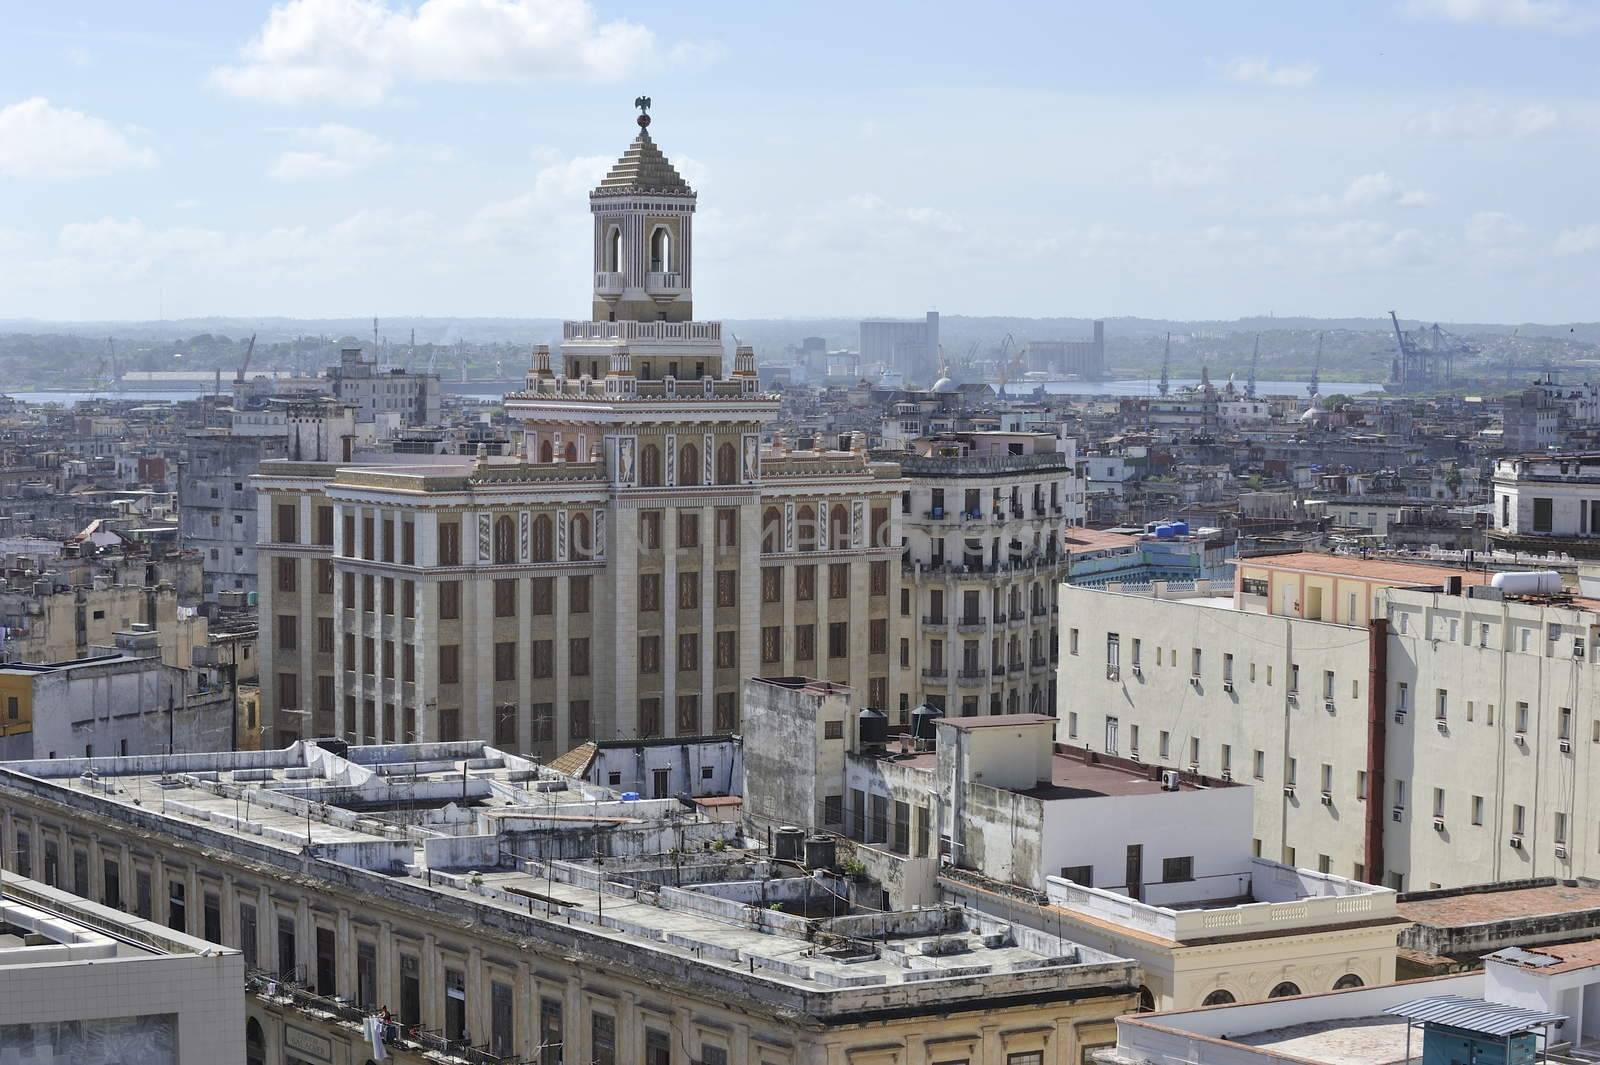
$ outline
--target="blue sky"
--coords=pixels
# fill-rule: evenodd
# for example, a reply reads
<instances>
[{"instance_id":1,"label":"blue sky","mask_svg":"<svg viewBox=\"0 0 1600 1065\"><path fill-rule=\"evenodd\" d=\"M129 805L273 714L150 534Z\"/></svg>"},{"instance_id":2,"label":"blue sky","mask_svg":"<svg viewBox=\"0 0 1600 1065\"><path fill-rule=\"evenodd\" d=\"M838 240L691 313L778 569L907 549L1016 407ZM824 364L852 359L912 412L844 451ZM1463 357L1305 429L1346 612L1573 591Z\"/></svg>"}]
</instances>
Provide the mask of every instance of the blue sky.
<instances>
[{"instance_id":1,"label":"blue sky","mask_svg":"<svg viewBox=\"0 0 1600 1065\"><path fill-rule=\"evenodd\" d=\"M631 99L651 94L657 140L700 191L696 300L702 316L761 317L921 313L1225 318L1262 313L1517 321L1600 319L1600 100L1597 95L1600 6L1590 0L1382 0L1372 3L613 4L597 0L292 0L288 3L32 4L4 0L0 41L0 317L81 318L380 314L582 316L588 304L586 190L633 136Z\"/></svg>"}]
</instances>

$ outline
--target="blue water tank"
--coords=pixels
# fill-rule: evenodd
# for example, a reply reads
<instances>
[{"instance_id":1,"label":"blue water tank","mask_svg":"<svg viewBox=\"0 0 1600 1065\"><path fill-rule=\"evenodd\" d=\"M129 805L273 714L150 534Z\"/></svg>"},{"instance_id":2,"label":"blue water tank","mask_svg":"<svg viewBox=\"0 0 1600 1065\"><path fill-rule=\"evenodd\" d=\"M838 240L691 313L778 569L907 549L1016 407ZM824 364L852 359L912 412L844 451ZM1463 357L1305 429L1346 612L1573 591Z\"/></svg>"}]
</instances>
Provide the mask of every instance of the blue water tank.
<instances>
[{"instance_id":1,"label":"blue water tank","mask_svg":"<svg viewBox=\"0 0 1600 1065\"><path fill-rule=\"evenodd\" d=\"M1169 523L1164 523L1156 527L1155 536L1158 540L1164 540L1173 538L1177 533L1175 527Z\"/></svg>"},{"instance_id":2,"label":"blue water tank","mask_svg":"<svg viewBox=\"0 0 1600 1065\"><path fill-rule=\"evenodd\" d=\"M622 801L629 802L638 801L640 798L640 793L636 791L628 791L622 793L621 798Z\"/></svg>"},{"instance_id":3,"label":"blue water tank","mask_svg":"<svg viewBox=\"0 0 1600 1065\"><path fill-rule=\"evenodd\" d=\"M1171 527L1177 535L1188 535L1190 532L1190 525L1185 521L1178 521L1173 523Z\"/></svg>"}]
</instances>

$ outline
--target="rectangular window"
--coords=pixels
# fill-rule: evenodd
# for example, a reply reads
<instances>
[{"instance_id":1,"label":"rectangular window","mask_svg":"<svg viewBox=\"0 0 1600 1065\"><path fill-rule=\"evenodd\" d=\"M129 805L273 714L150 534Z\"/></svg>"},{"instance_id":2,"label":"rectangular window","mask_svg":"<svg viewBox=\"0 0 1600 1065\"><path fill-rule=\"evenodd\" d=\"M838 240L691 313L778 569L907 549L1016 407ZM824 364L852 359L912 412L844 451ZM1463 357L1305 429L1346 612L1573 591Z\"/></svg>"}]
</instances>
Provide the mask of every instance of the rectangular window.
<instances>
[{"instance_id":1,"label":"rectangular window","mask_svg":"<svg viewBox=\"0 0 1600 1065\"><path fill-rule=\"evenodd\" d=\"M887 561L875 561L870 564L869 571L869 595L873 597L883 597L887 595L889 583L889 565Z\"/></svg>"},{"instance_id":2,"label":"rectangular window","mask_svg":"<svg viewBox=\"0 0 1600 1065\"><path fill-rule=\"evenodd\" d=\"M461 525L458 519L449 521L440 521L438 527L438 563L442 566L457 566L461 564Z\"/></svg>"},{"instance_id":3,"label":"rectangular window","mask_svg":"<svg viewBox=\"0 0 1600 1065\"><path fill-rule=\"evenodd\" d=\"M591 609L591 578L587 575L568 577L568 586L569 612L573 614L588 614ZM547 582L550 578L544 578Z\"/></svg>"},{"instance_id":4,"label":"rectangular window","mask_svg":"<svg viewBox=\"0 0 1600 1065\"><path fill-rule=\"evenodd\" d=\"M815 626L808 624L796 626L795 635L795 658L799 661L812 661L815 657Z\"/></svg>"},{"instance_id":5,"label":"rectangular window","mask_svg":"<svg viewBox=\"0 0 1600 1065\"><path fill-rule=\"evenodd\" d=\"M516 680L516 652L517 648L515 642L496 642L494 646L494 674L496 682L509 682Z\"/></svg>"},{"instance_id":6,"label":"rectangular window","mask_svg":"<svg viewBox=\"0 0 1600 1065\"><path fill-rule=\"evenodd\" d=\"M1480 826L1483 824L1483 810L1484 800L1482 796L1476 795L1471 796L1471 825Z\"/></svg>"},{"instance_id":7,"label":"rectangular window","mask_svg":"<svg viewBox=\"0 0 1600 1065\"><path fill-rule=\"evenodd\" d=\"M714 669L731 669L737 667L737 633L732 630L722 630L715 633L714 656Z\"/></svg>"},{"instance_id":8,"label":"rectangular window","mask_svg":"<svg viewBox=\"0 0 1600 1065\"><path fill-rule=\"evenodd\" d=\"M297 589L297 559L290 557L277 558L277 591L287 593L294 593Z\"/></svg>"},{"instance_id":9,"label":"rectangular window","mask_svg":"<svg viewBox=\"0 0 1600 1065\"><path fill-rule=\"evenodd\" d=\"M795 566L795 597L797 601L811 601L815 599L815 589L816 567L812 565Z\"/></svg>"},{"instance_id":10,"label":"rectangular window","mask_svg":"<svg viewBox=\"0 0 1600 1065\"><path fill-rule=\"evenodd\" d=\"M639 673L644 674L655 674L660 672L660 636L652 634L639 636Z\"/></svg>"},{"instance_id":11,"label":"rectangular window","mask_svg":"<svg viewBox=\"0 0 1600 1065\"><path fill-rule=\"evenodd\" d=\"M279 543L292 544L298 542L298 505L294 503L281 503L276 506L276 519L275 540Z\"/></svg>"},{"instance_id":12,"label":"rectangular window","mask_svg":"<svg viewBox=\"0 0 1600 1065\"><path fill-rule=\"evenodd\" d=\"M845 563L835 563L828 565L829 597L836 600L847 598L849 591L849 565Z\"/></svg>"},{"instance_id":13,"label":"rectangular window","mask_svg":"<svg viewBox=\"0 0 1600 1065\"><path fill-rule=\"evenodd\" d=\"M440 645L439 650L439 683L444 684L460 684L460 645Z\"/></svg>"},{"instance_id":14,"label":"rectangular window","mask_svg":"<svg viewBox=\"0 0 1600 1065\"><path fill-rule=\"evenodd\" d=\"M778 603L782 601L782 567L768 566L761 569L761 594L763 603Z\"/></svg>"},{"instance_id":15,"label":"rectangular window","mask_svg":"<svg viewBox=\"0 0 1600 1065\"><path fill-rule=\"evenodd\" d=\"M848 654L848 622L830 622L828 626L828 647L829 657L833 659L845 658Z\"/></svg>"},{"instance_id":16,"label":"rectangular window","mask_svg":"<svg viewBox=\"0 0 1600 1065\"><path fill-rule=\"evenodd\" d=\"M697 632L679 633L678 640L678 671L683 672L694 672L699 670L701 666L699 636Z\"/></svg>"},{"instance_id":17,"label":"rectangular window","mask_svg":"<svg viewBox=\"0 0 1600 1065\"><path fill-rule=\"evenodd\" d=\"M713 731L720 733L728 733L738 731L738 717L737 694L733 692L717 692L714 697L714 710Z\"/></svg>"},{"instance_id":18,"label":"rectangular window","mask_svg":"<svg viewBox=\"0 0 1600 1065\"><path fill-rule=\"evenodd\" d=\"M639 512L639 541L641 549L648 551L657 551L661 549L662 531L662 513L657 510Z\"/></svg>"},{"instance_id":19,"label":"rectangular window","mask_svg":"<svg viewBox=\"0 0 1600 1065\"><path fill-rule=\"evenodd\" d=\"M1259 780L1264 779L1265 761L1264 751L1260 750L1254 750L1252 758L1252 772L1253 778Z\"/></svg>"},{"instance_id":20,"label":"rectangular window","mask_svg":"<svg viewBox=\"0 0 1600 1065\"><path fill-rule=\"evenodd\" d=\"M591 1016L590 1052L588 1065L617 1065L616 1048L616 1022L612 1016L596 1011Z\"/></svg>"},{"instance_id":21,"label":"rectangular window","mask_svg":"<svg viewBox=\"0 0 1600 1065\"><path fill-rule=\"evenodd\" d=\"M723 549L737 547L737 535L738 513L736 509L730 508L718 508L715 513L716 546Z\"/></svg>"},{"instance_id":22,"label":"rectangular window","mask_svg":"<svg viewBox=\"0 0 1600 1065\"><path fill-rule=\"evenodd\" d=\"M459 620L461 616L461 583L457 581L445 581L438 584L438 612L440 620Z\"/></svg>"},{"instance_id":23,"label":"rectangular window","mask_svg":"<svg viewBox=\"0 0 1600 1065\"><path fill-rule=\"evenodd\" d=\"M1524 833L1525 823L1525 807L1519 804L1515 804L1512 809L1512 834L1520 836Z\"/></svg>"},{"instance_id":24,"label":"rectangular window","mask_svg":"<svg viewBox=\"0 0 1600 1065\"><path fill-rule=\"evenodd\" d=\"M716 572L715 581L716 606L720 608L732 607L737 605L737 571L731 570L720 570Z\"/></svg>"},{"instance_id":25,"label":"rectangular window","mask_svg":"<svg viewBox=\"0 0 1600 1065\"><path fill-rule=\"evenodd\" d=\"M700 574L695 571L683 571L678 574L678 608L684 610L694 610L699 608L700 602Z\"/></svg>"},{"instance_id":26,"label":"rectangular window","mask_svg":"<svg viewBox=\"0 0 1600 1065\"><path fill-rule=\"evenodd\" d=\"M652 612L659 611L661 607L661 578L659 574L648 573L639 575L638 607L641 612Z\"/></svg>"},{"instance_id":27,"label":"rectangular window","mask_svg":"<svg viewBox=\"0 0 1600 1065\"><path fill-rule=\"evenodd\" d=\"M1529 709L1529 704L1526 702L1518 702L1516 706L1515 729L1516 733L1520 734L1524 734L1528 731Z\"/></svg>"},{"instance_id":28,"label":"rectangular window","mask_svg":"<svg viewBox=\"0 0 1600 1065\"><path fill-rule=\"evenodd\" d=\"M1193 856L1187 856L1163 858L1163 883L1181 882L1193 880Z\"/></svg>"},{"instance_id":29,"label":"rectangular window","mask_svg":"<svg viewBox=\"0 0 1600 1065\"><path fill-rule=\"evenodd\" d=\"M507 618L515 616L517 582L516 578L494 579L493 586L494 616L500 618Z\"/></svg>"}]
</instances>

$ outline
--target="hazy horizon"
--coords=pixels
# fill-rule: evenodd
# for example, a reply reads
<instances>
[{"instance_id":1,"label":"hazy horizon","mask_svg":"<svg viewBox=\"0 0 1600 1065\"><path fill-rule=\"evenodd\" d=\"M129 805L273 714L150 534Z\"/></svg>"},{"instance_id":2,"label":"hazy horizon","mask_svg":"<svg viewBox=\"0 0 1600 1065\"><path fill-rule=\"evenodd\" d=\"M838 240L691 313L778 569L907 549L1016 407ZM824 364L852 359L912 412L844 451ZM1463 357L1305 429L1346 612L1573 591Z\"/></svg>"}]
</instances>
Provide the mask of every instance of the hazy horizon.
<instances>
[{"instance_id":1,"label":"hazy horizon","mask_svg":"<svg viewBox=\"0 0 1600 1065\"><path fill-rule=\"evenodd\" d=\"M99 1L64 9L18 6L0 46L0 319L90 322L382 316L527 319L584 317L589 301L588 189L634 135L633 96L652 96L655 140L701 194L696 233L696 316L770 321L912 316L936 307L953 316L1225 322L1262 316L1379 319L1392 307L1410 321L1593 322L1600 279L1599 109L1590 57L1600 36L1600 7L1575 0L1378 0L1340 8L1216 5L818 5L754 8L724 2L663 6L578 0L307 0L135 8Z\"/></svg>"}]
</instances>

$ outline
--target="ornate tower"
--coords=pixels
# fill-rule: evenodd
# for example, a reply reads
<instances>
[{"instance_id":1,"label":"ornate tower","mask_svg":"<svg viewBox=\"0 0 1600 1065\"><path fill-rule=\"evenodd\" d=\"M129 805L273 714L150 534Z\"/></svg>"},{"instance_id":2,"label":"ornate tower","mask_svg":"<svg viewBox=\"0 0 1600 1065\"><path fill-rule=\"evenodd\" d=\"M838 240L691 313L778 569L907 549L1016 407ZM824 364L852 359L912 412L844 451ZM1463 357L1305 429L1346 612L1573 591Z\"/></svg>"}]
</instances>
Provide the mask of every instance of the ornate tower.
<instances>
[{"instance_id":1,"label":"ornate tower","mask_svg":"<svg viewBox=\"0 0 1600 1065\"><path fill-rule=\"evenodd\" d=\"M594 246L593 320L598 321L688 321L692 319L692 221L697 197L650 137L649 97L637 98L639 134L590 195Z\"/></svg>"}]
</instances>

